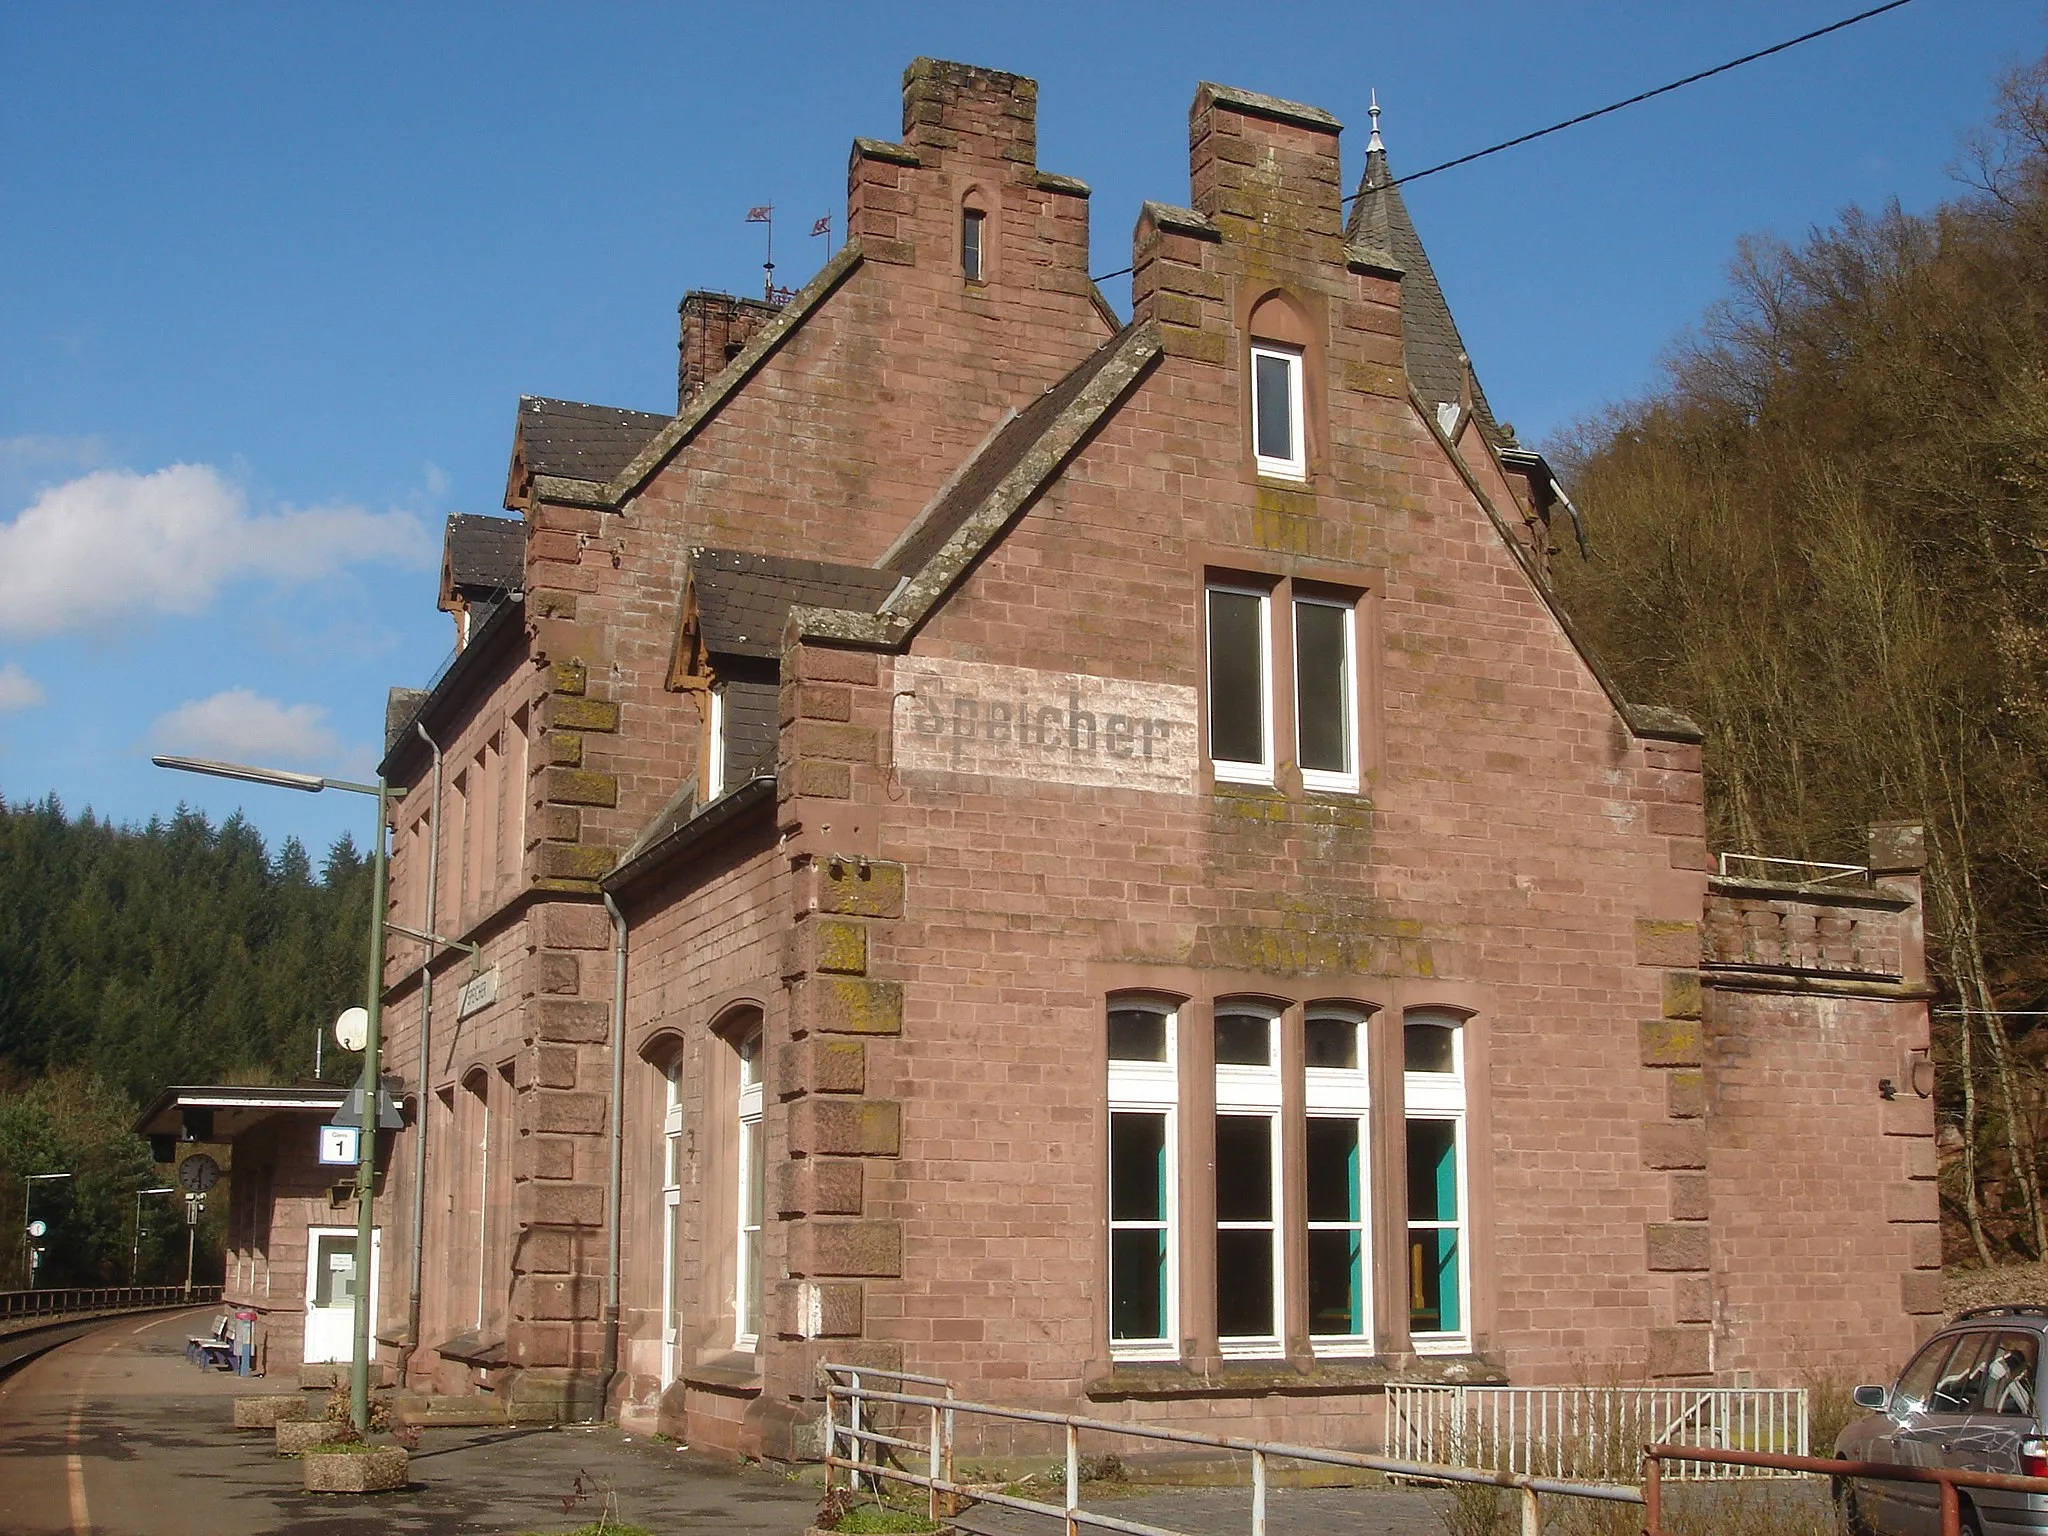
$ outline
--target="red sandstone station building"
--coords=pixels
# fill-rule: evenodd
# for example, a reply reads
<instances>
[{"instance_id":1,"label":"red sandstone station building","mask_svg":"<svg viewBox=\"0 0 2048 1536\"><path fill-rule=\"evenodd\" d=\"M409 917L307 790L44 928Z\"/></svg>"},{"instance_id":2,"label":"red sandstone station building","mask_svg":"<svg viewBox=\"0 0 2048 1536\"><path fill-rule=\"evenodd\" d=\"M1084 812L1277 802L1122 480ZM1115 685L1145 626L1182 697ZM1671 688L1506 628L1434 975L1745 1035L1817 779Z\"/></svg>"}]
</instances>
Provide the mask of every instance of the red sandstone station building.
<instances>
[{"instance_id":1,"label":"red sandstone station building","mask_svg":"<svg viewBox=\"0 0 2048 1536\"><path fill-rule=\"evenodd\" d=\"M1037 167L1031 80L922 58L904 76L902 140L853 143L844 249L786 302L687 297L674 414L521 399L504 518L451 518L442 593L462 646L434 687L392 700L393 921L477 945L477 955L394 940L386 987L387 1059L406 1105L379 1195L378 1369L417 1392L487 1397L516 1418L606 1417L728 1451L788 1457L816 1450L820 1361L884 1364L952 1379L966 1398L1340 1445L1374 1443L1388 1383L1620 1380L1788 1384L1805 1368L1874 1372L1902 1357L1940 1307L1917 832L1875 828L1865 877L1817 887L1717 874L1704 840L1700 733L1683 718L1621 698L1550 593L1552 514L1573 514L1545 463L1492 417L1374 135L1348 219L1335 120L1318 109L1204 83L1190 111L1191 207L1147 202L1136 220L1127 324L1088 278L1088 187ZM274 1371L295 1364L302 1318L348 1294L346 1226L314 1164L314 1111L221 1106L242 1132L229 1297L265 1309Z\"/></svg>"}]
</instances>

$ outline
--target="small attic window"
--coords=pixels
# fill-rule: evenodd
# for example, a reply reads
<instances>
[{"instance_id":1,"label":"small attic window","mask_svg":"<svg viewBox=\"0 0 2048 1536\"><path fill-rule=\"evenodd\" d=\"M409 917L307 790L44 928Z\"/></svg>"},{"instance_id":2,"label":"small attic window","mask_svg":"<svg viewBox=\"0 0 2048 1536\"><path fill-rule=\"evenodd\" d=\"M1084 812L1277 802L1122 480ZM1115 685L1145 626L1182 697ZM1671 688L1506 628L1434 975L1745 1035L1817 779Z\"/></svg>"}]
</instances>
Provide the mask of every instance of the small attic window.
<instances>
[{"instance_id":1,"label":"small attic window","mask_svg":"<svg viewBox=\"0 0 2048 1536\"><path fill-rule=\"evenodd\" d=\"M1251 348L1252 410L1256 466L1259 474L1296 480L1306 480L1306 460L1303 418L1303 355L1301 349L1255 341Z\"/></svg>"},{"instance_id":2,"label":"small attic window","mask_svg":"<svg viewBox=\"0 0 2048 1536\"><path fill-rule=\"evenodd\" d=\"M970 281L983 281L985 277L985 213L980 209L967 208L962 210L961 235L961 254L963 275Z\"/></svg>"}]
</instances>

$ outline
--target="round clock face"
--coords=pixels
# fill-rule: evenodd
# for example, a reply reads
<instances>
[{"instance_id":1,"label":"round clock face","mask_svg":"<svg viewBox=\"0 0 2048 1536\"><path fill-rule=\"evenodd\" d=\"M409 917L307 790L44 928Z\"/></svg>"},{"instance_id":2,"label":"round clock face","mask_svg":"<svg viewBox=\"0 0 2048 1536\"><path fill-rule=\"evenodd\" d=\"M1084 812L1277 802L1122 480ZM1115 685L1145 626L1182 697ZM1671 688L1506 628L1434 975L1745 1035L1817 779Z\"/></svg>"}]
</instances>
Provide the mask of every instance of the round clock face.
<instances>
[{"instance_id":1,"label":"round clock face","mask_svg":"<svg viewBox=\"0 0 2048 1536\"><path fill-rule=\"evenodd\" d=\"M30 1237L39 1239L47 1234L48 1228L45 1222L39 1219L29 1223L27 1230Z\"/></svg>"},{"instance_id":2,"label":"round clock face","mask_svg":"<svg viewBox=\"0 0 2048 1536\"><path fill-rule=\"evenodd\" d=\"M179 1163L177 1176L179 1184L185 1189L194 1193L203 1194L211 1188L220 1176L220 1167L209 1154L199 1153L188 1156Z\"/></svg>"}]
</instances>

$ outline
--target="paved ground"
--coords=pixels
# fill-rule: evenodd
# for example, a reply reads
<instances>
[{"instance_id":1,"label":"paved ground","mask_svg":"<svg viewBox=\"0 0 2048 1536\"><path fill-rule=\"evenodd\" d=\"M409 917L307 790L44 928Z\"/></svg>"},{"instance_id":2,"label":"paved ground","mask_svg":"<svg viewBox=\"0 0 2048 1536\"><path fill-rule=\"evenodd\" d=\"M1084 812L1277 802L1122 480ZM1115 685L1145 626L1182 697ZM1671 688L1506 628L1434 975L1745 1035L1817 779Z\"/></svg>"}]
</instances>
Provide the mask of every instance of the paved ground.
<instances>
[{"instance_id":1,"label":"paved ground","mask_svg":"<svg viewBox=\"0 0 2048 1536\"><path fill-rule=\"evenodd\" d=\"M599 1496L564 1505L578 1479L613 1490L615 1517L664 1533L712 1532L719 1536L800 1536L814 1512L819 1487L759 1468L738 1467L604 1427L508 1430L428 1429L413 1459L413 1487L363 1498L303 1494L297 1462L275 1458L269 1434L232 1429L232 1397L276 1386L191 1367L183 1358L184 1336L212 1318L214 1308L98 1325L0 1380L0 1536L410 1536L414 1533L474 1533L485 1536L568 1530L598 1517ZM1384 1488L1276 1488L1269 1509L1270 1536L1448 1536L1443 1493ZM1118 1519L1198 1536L1250 1536L1250 1499L1245 1488L1091 1488L1083 1504ZM980 1504L957 1522L974 1536L1062 1536L1063 1522ZM1823 1500L1785 1489L1809 1517L1782 1536L1827 1536Z\"/></svg>"},{"instance_id":2,"label":"paved ground","mask_svg":"<svg viewBox=\"0 0 2048 1536\"><path fill-rule=\"evenodd\" d=\"M184 1336L213 1315L206 1309L136 1323L126 1318L48 1353L0 1383L0 1531L12 1536L399 1536L403 1533L509 1533L565 1530L597 1517L596 1498L563 1508L580 1470L615 1489L617 1517L667 1532L717 1531L723 1536L798 1536L816 1505L817 1489L758 1469L738 1468L604 1428L559 1430L428 1430L414 1459L414 1487L361 1499L299 1492L299 1464L273 1456L269 1435L231 1429L231 1397L266 1385L192 1367L183 1360Z\"/></svg>"}]
</instances>

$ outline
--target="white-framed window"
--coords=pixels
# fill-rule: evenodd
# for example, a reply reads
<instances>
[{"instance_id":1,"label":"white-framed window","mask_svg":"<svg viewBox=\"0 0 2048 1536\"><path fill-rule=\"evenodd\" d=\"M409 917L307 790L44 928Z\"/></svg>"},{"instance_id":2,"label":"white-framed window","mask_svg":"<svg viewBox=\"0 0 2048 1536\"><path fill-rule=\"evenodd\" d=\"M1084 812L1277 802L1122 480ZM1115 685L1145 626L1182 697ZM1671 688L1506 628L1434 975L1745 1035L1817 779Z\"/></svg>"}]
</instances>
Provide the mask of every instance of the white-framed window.
<instances>
[{"instance_id":1,"label":"white-framed window","mask_svg":"<svg viewBox=\"0 0 2048 1536\"><path fill-rule=\"evenodd\" d=\"M1216 778L1221 781L1270 784L1273 780L1271 685L1270 594L1261 589L1213 583L1206 588L1207 698L1209 753Z\"/></svg>"},{"instance_id":2,"label":"white-framed window","mask_svg":"<svg viewBox=\"0 0 2048 1536\"><path fill-rule=\"evenodd\" d=\"M1293 600L1296 756L1305 789L1356 793L1358 786L1355 608L1351 601L1299 594Z\"/></svg>"},{"instance_id":3,"label":"white-framed window","mask_svg":"<svg viewBox=\"0 0 2048 1536\"><path fill-rule=\"evenodd\" d=\"M1173 1358L1177 1353L1178 1320L1177 1161L1177 1008L1160 1000L1112 998L1106 1017L1109 1135L1108 1201L1109 1249L1108 1313L1111 1353L1118 1359Z\"/></svg>"},{"instance_id":4,"label":"white-framed window","mask_svg":"<svg viewBox=\"0 0 2048 1536\"><path fill-rule=\"evenodd\" d=\"M1310 1341L1317 1354L1368 1354L1373 1349L1369 1197L1370 1099L1366 1016L1356 1009L1311 1005L1304 1018L1306 1290Z\"/></svg>"},{"instance_id":5,"label":"white-framed window","mask_svg":"<svg viewBox=\"0 0 2048 1536\"><path fill-rule=\"evenodd\" d=\"M663 1251L662 1268L662 1381L665 1388L677 1378L680 1300L677 1252L681 1234L681 1209L685 1159L682 1053L679 1049L662 1068L664 1105L662 1157Z\"/></svg>"},{"instance_id":6,"label":"white-framed window","mask_svg":"<svg viewBox=\"0 0 2048 1536\"><path fill-rule=\"evenodd\" d=\"M1219 1351L1226 1355L1271 1355L1281 1352L1284 1333L1285 1268L1279 1216L1282 1205L1281 1088L1278 1014L1263 1005L1218 1001L1213 1012L1216 1087L1214 1132L1216 1317Z\"/></svg>"},{"instance_id":7,"label":"white-framed window","mask_svg":"<svg viewBox=\"0 0 2048 1536\"><path fill-rule=\"evenodd\" d=\"M1254 342L1251 347L1252 418L1256 467L1259 474L1299 481L1307 478L1303 411L1303 357L1300 350L1266 342Z\"/></svg>"},{"instance_id":8,"label":"white-framed window","mask_svg":"<svg viewBox=\"0 0 2048 1536\"><path fill-rule=\"evenodd\" d=\"M763 1294L762 1229L765 1200L765 1154L763 1121L762 1034L758 1026L734 1044L739 1066L737 1160L737 1217L734 1312L735 1316L735 1349L751 1353L758 1348Z\"/></svg>"},{"instance_id":9,"label":"white-framed window","mask_svg":"<svg viewBox=\"0 0 2048 1536\"><path fill-rule=\"evenodd\" d=\"M1417 1353L1462 1353L1471 1349L1468 1213L1469 1205L1466 1140L1465 1025L1460 1015L1440 1010L1412 1010L1404 1017L1404 1102L1407 1179L1407 1256L1410 1334Z\"/></svg>"},{"instance_id":10,"label":"white-framed window","mask_svg":"<svg viewBox=\"0 0 2048 1536\"><path fill-rule=\"evenodd\" d=\"M706 693L708 714L706 745L701 776L702 786L701 801L706 804L720 797L725 791L725 762L727 754L725 723L725 702L722 688L714 684Z\"/></svg>"},{"instance_id":11,"label":"white-framed window","mask_svg":"<svg viewBox=\"0 0 2048 1536\"><path fill-rule=\"evenodd\" d=\"M986 247L985 243L986 217L983 211L971 207L962 210L961 227L961 259L964 276L970 281L978 282L984 280Z\"/></svg>"}]
</instances>

